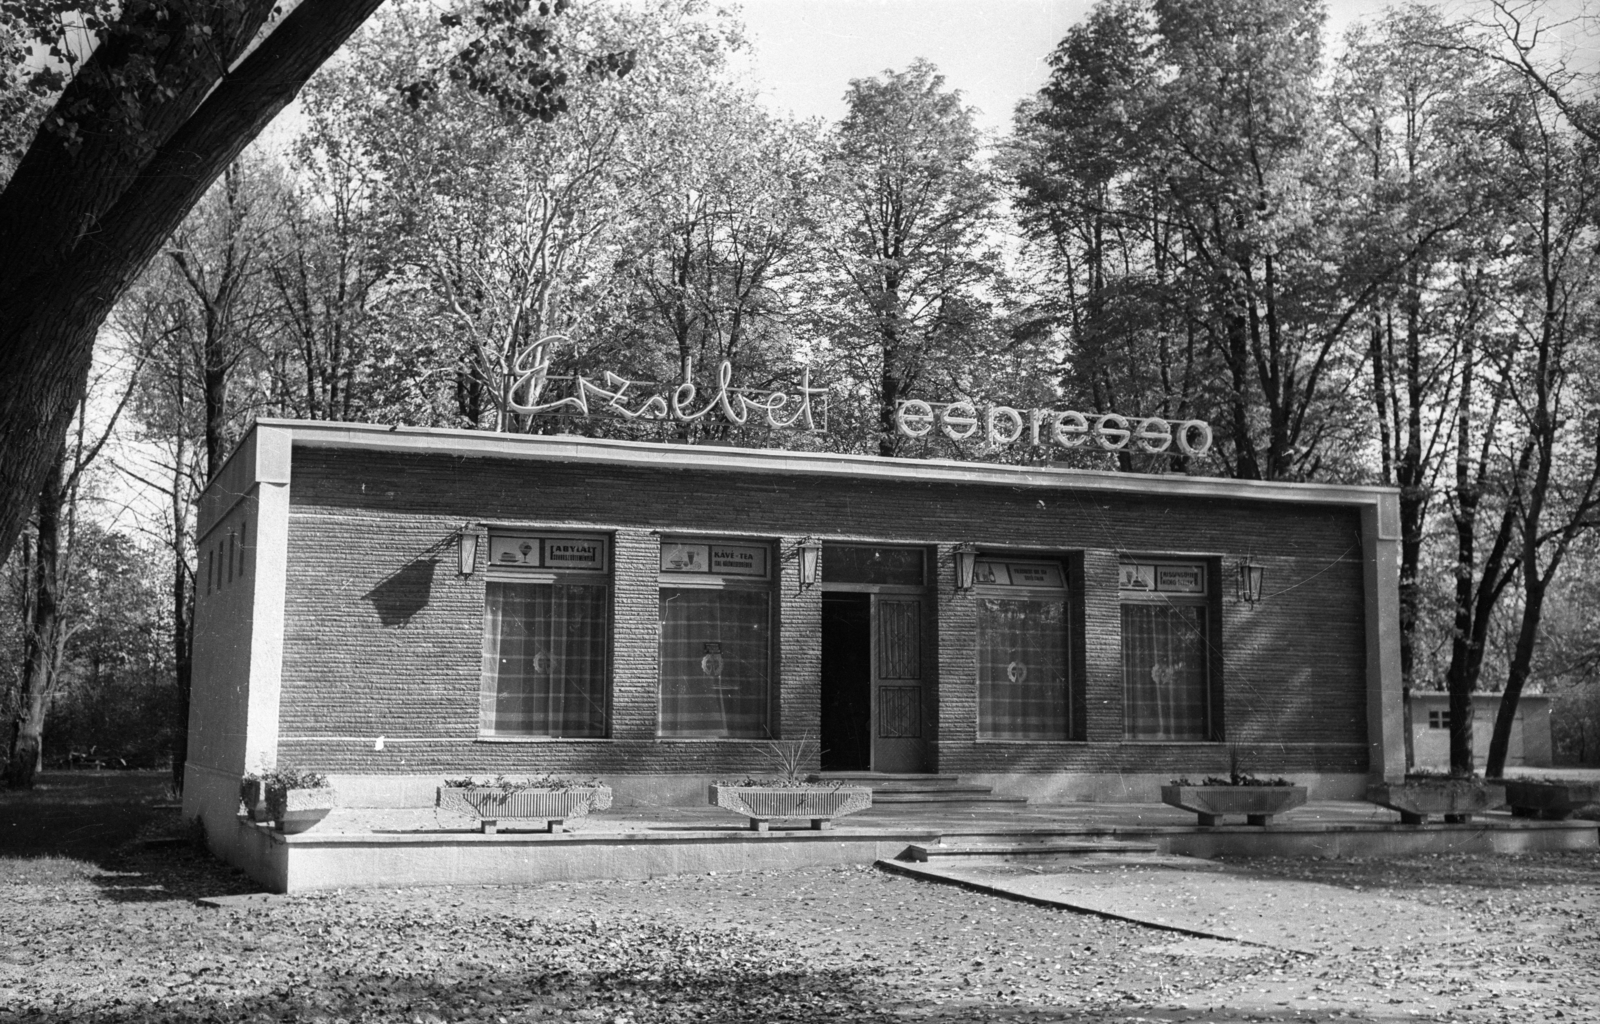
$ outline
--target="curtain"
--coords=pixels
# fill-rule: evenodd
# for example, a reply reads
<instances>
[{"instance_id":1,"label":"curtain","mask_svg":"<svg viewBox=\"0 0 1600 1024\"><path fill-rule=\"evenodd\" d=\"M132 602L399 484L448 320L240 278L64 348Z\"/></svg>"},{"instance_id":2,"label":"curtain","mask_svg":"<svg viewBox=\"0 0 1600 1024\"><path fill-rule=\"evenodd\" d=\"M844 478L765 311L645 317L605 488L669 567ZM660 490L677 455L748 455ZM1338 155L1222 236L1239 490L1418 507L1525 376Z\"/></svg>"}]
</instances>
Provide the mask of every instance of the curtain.
<instances>
[{"instance_id":1,"label":"curtain","mask_svg":"<svg viewBox=\"0 0 1600 1024\"><path fill-rule=\"evenodd\" d=\"M1134 739L1202 740L1207 738L1206 615L1203 606L1124 603L1121 610L1126 737Z\"/></svg>"},{"instance_id":2,"label":"curtain","mask_svg":"<svg viewBox=\"0 0 1600 1024\"><path fill-rule=\"evenodd\" d=\"M978 601L978 734L980 738L1063 740L1069 738L1068 689L1064 601L984 598Z\"/></svg>"},{"instance_id":3,"label":"curtain","mask_svg":"<svg viewBox=\"0 0 1600 1024\"><path fill-rule=\"evenodd\" d=\"M765 591L730 589L723 590L663 587L660 593L660 693L659 732L661 736L693 737L768 738L771 662L770 594Z\"/></svg>"},{"instance_id":4,"label":"curtain","mask_svg":"<svg viewBox=\"0 0 1600 1024\"><path fill-rule=\"evenodd\" d=\"M607 587L587 584L536 584L493 582L487 583L479 731L491 735L546 736L598 738L606 736L607 660Z\"/></svg>"}]
</instances>

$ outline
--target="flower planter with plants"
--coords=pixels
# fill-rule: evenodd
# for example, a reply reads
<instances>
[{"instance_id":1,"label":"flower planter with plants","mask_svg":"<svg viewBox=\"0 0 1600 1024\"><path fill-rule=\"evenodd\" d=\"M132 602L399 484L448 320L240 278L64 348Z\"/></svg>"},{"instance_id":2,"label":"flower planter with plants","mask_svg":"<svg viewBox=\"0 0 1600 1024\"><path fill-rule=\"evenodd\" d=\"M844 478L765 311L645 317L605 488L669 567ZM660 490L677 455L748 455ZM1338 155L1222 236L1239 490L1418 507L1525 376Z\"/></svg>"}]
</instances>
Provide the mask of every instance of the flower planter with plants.
<instances>
[{"instance_id":1,"label":"flower planter with plants","mask_svg":"<svg viewBox=\"0 0 1600 1024\"><path fill-rule=\"evenodd\" d=\"M1425 824L1430 817L1441 817L1447 823L1467 823L1473 815L1503 806L1506 801L1506 790L1504 785L1475 778L1452 778L1447 775L1408 774L1401 783L1379 783L1369 786L1366 797L1367 801L1399 812L1403 824Z\"/></svg>"},{"instance_id":2,"label":"flower planter with plants","mask_svg":"<svg viewBox=\"0 0 1600 1024\"><path fill-rule=\"evenodd\" d=\"M809 819L812 830L830 829L833 819L868 809L873 801L870 787L816 780L808 775L809 767L820 755L820 745L808 734L800 739L772 742L768 748L775 772L771 778L748 777L738 782L718 782L709 788L709 803L746 817L752 831L767 832L773 819Z\"/></svg>"},{"instance_id":3,"label":"flower planter with plants","mask_svg":"<svg viewBox=\"0 0 1600 1024\"><path fill-rule=\"evenodd\" d=\"M1586 806L1593 806L1600 810L1600 782L1565 781L1558 779L1507 779L1504 785L1506 802L1510 805L1514 816L1547 820L1566 820Z\"/></svg>"},{"instance_id":4,"label":"flower planter with plants","mask_svg":"<svg viewBox=\"0 0 1600 1024\"><path fill-rule=\"evenodd\" d=\"M298 834L306 831L322 821L336 805L336 795L325 775L280 764L277 768L246 778L245 783L258 782L264 797L265 819L273 822L275 830L284 834ZM251 806L246 796L246 807Z\"/></svg>"},{"instance_id":5,"label":"flower planter with plants","mask_svg":"<svg viewBox=\"0 0 1600 1024\"><path fill-rule=\"evenodd\" d=\"M258 776L250 774L241 781L240 792L240 799L247 817L252 822L265 823L271 820L266 804L266 792L264 784Z\"/></svg>"},{"instance_id":6,"label":"flower planter with plants","mask_svg":"<svg viewBox=\"0 0 1600 1024\"><path fill-rule=\"evenodd\" d=\"M1262 779L1247 773L1234 771L1228 778L1208 777L1197 784L1179 778L1160 788L1163 803L1197 814L1200 826L1222 825L1225 815L1244 816L1248 825L1266 827L1274 816L1303 805L1308 799L1307 789L1280 778Z\"/></svg>"},{"instance_id":7,"label":"flower planter with plants","mask_svg":"<svg viewBox=\"0 0 1600 1024\"><path fill-rule=\"evenodd\" d=\"M502 821L539 822L547 832L562 833L567 822L610 807L612 803L612 790L597 780L578 781L550 775L523 778L500 776L489 778L468 777L448 779L438 791L437 805L439 809L475 816L484 835L496 833Z\"/></svg>"}]
</instances>

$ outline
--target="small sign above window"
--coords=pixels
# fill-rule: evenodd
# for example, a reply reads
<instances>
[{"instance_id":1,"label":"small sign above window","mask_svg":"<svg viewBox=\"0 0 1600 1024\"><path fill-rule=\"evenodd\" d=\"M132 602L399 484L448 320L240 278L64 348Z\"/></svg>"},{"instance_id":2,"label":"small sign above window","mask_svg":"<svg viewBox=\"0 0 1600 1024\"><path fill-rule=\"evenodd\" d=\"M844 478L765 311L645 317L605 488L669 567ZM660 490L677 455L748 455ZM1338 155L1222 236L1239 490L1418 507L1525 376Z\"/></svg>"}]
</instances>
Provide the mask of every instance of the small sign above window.
<instances>
[{"instance_id":1,"label":"small sign above window","mask_svg":"<svg viewBox=\"0 0 1600 1024\"><path fill-rule=\"evenodd\" d=\"M976 585L1026 587L1053 589L1066 589L1061 567L1058 563L1038 561L1001 561L986 559L978 559L973 580Z\"/></svg>"},{"instance_id":2,"label":"small sign above window","mask_svg":"<svg viewBox=\"0 0 1600 1024\"><path fill-rule=\"evenodd\" d=\"M1206 593L1206 574L1204 563L1136 563L1126 562L1119 565L1119 589L1125 592L1137 592L1201 595Z\"/></svg>"},{"instance_id":3,"label":"small sign above window","mask_svg":"<svg viewBox=\"0 0 1600 1024\"><path fill-rule=\"evenodd\" d=\"M765 545L728 543L717 541L663 541L661 548L660 571L674 573L694 573L723 576L766 578L769 574L769 551Z\"/></svg>"},{"instance_id":4,"label":"small sign above window","mask_svg":"<svg viewBox=\"0 0 1600 1024\"><path fill-rule=\"evenodd\" d=\"M535 536L491 533L489 539L489 564L491 568L605 571L607 567L606 541L599 537L565 536Z\"/></svg>"}]
</instances>

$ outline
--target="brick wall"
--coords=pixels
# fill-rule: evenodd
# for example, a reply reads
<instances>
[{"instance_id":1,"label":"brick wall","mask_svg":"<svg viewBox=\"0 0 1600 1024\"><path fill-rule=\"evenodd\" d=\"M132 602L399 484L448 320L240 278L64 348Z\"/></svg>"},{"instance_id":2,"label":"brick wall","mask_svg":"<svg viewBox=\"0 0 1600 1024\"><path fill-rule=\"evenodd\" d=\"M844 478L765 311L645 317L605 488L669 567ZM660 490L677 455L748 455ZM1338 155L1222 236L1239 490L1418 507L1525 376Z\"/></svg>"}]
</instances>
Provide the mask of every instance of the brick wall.
<instances>
[{"instance_id":1,"label":"brick wall","mask_svg":"<svg viewBox=\"0 0 1600 1024\"><path fill-rule=\"evenodd\" d=\"M543 771L719 774L762 769L767 762L760 742L655 740L658 533L732 534L778 542L780 723L785 736L819 729L820 591L801 591L792 550L803 536L928 544L937 551L937 769L948 772L1069 771L1205 773L1226 770L1231 743L1257 772L1360 772L1366 770L1366 664L1359 512L1349 507L1102 494L1069 486L1051 490L765 475L344 451L304 447L294 451L280 750L289 761L340 772ZM476 740L485 579L456 573L455 530L481 520L605 532L612 537L614 622L612 739L497 743ZM975 612L971 597L955 593L951 548L958 542L1064 558L1075 581L1073 665L1079 741L1056 743L975 742ZM1211 558L1220 592L1211 609L1226 743L1123 742L1118 554L1190 554ZM1254 609L1233 600L1232 572L1246 554L1265 567L1267 600Z\"/></svg>"}]
</instances>

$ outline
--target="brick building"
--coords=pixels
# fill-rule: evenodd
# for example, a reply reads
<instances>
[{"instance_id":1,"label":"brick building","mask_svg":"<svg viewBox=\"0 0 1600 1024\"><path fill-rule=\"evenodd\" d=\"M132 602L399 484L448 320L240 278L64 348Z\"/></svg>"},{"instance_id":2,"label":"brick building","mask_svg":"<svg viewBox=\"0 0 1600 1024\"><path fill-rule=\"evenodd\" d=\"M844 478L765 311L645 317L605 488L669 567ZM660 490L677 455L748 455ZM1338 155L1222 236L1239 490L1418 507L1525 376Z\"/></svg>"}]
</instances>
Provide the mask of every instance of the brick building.
<instances>
[{"instance_id":1,"label":"brick building","mask_svg":"<svg viewBox=\"0 0 1600 1024\"><path fill-rule=\"evenodd\" d=\"M1150 799L1168 778L1226 772L1232 754L1257 773L1294 776L1324 797L1356 796L1371 777L1398 775L1403 764L1396 625L1397 509L1390 489L1290 484L536 436L261 420L202 498L186 814L232 819L242 773L282 761L333 774L343 803L424 806L445 774L550 772L606 778L622 803L701 803L707 780L768 769L771 738L821 737L823 770L951 773L1040 801ZM1264 571L1260 600L1244 600L1237 581L1246 563Z\"/></svg>"}]
</instances>

